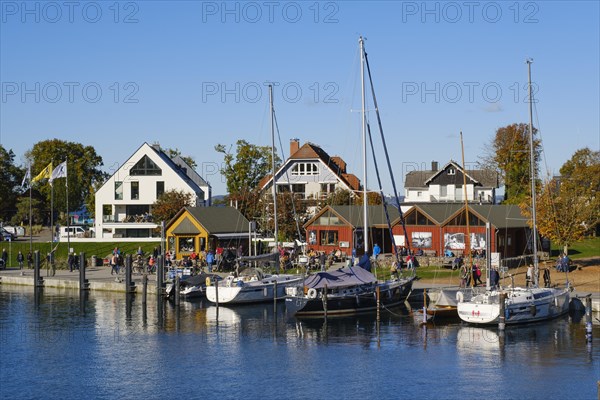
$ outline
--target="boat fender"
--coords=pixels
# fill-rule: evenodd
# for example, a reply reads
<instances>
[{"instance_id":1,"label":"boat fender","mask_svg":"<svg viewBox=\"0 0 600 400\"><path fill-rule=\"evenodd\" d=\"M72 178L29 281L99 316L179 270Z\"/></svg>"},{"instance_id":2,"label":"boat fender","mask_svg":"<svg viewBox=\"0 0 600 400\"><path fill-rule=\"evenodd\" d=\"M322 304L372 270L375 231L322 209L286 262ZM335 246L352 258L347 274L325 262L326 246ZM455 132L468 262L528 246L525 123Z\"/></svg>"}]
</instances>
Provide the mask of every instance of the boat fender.
<instances>
[{"instance_id":1,"label":"boat fender","mask_svg":"<svg viewBox=\"0 0 600 400\"><path fill-rule=\"evenodd\" d=\"M310 299L315 299L317 296L317 290L314 288L309 288L307 292L307 297Z\"/></svg>"},{"instance_id":2,"label":"boat fender","mask_svg":"<svg viewBox=\"0 0 600 400\"><path fill-rule=\"evenodd\" d=\"M464 294L460 291L459 290L456 294L456 298L457 302L462 303L460 302L464 302Z\"/></svg>"},{"instance_id":3,"label":"boat fender","mask_svg":"<svg viewBox=\"0 0 600 400\"><path fill-rule=\"evenodd\" d=\"M554 299L554 303L555 307L559 307L559 304L558 297L555 297Z\"/></svg>"},{"instance_id":4,"label":"boat fender","mask_svg":"<svg viewBox=\"0 0 600 400\"><path fill-rule=\"evenodd\" d=\"M211 284L211 278L209 277L207 277L205 281L206 286L210 286Z\"/></svg>"},{"instance_id":5,"label":"boat fender","mask_svg":"<svg viewBox=\"0 0 600 400\"><path fill-rule=\"evenodd\" d=\"M537 309L535 304L534 304L530 306L530 312L532 316L535 316L537 313Z\"/></svg>"}]
</instances>

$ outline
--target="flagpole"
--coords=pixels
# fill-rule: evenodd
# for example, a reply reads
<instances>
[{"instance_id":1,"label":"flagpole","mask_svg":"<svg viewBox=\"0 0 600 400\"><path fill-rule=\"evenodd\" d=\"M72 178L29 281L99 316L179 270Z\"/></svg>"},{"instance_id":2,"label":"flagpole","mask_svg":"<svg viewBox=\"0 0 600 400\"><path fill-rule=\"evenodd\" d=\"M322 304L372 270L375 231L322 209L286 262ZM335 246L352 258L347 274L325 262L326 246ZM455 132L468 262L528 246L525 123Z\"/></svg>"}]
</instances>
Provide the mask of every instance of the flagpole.
<instances>
[{"instance_id":1,"label":"flagpole","mask_svg":"<svg viewBox=\"0 0 600 400\"><path fill-rule=\"evenodd\" d=\"M50 181L51 189L51 250L54 242L54 232L53 213L53 183L54 182Z\"/></svg>"},{"instance_id":2,"label":"flagpole","mask_svg":"<svg viewBox=\"0 0 600 400\"><path fill-rule=\"evenodd\" d=\"M32 186L31 167L31 163L29 166L29 219L29 223L30 249L30 253L33 254L32 251Z\"/></svg>"},{"instance_id":3,"label":"flagpole","mask_svg":"<svg viewBox=\"0 0 600 400\"><path fill-rule=\"evenodd\" d=\"M68 188L68 170L67 166L68 162L68 157L66 157L65 162L65 177L66 199L67 229L67 233L68 245L67 254L70 254L70 228L69 230L70 225L69 210ZM80 266L81 269L84 266Z\"/></svg>"}]
</instances>

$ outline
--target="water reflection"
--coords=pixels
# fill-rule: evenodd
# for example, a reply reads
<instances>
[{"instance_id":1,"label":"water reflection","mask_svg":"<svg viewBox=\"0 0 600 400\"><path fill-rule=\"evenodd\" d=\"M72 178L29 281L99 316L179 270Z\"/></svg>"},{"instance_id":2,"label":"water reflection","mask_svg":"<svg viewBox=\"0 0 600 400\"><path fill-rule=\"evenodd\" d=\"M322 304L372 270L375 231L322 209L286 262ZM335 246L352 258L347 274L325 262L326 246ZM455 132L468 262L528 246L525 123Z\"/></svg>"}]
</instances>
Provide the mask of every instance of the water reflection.
<instances>
[{"instance_id":1,"label":"water reflection","mask_svg":"<svg viewBox=\"0 0 600 400\"><path fill-rule=\"evenodd\" d=\"M404 308L381 313L380 321L368 315L343 318L297 319L287 314L284 305L251 305L233 308L213 306L202 301L181 301L179 306L150 296L144 305L141 297L115 293L66 291L47 288L36 292L30 288L0 287L0 344L2 348L0 375L4 397L62 397L58 388L70 388L73 397L84 396L92 390L96 397L156 397L166 390L165 381L174 382L184 376L197 387L209 384L212 397L235 398L243 390L248 398L265 396L264 386L255 384L258 375L265 385L272 384L286 390L266 397L369 397L364 388L375 385L381 398L398 397L398 386L389 383L402 381L402 391L407 397L424 398L494 397L500 388L507 398L589 397L596 391L565 379L565 371L581 380L595 382L598 370L600 326L593 325L595 346L586 344L585 328L581 320L571 316L542 324L507 328L503 334L496 329L469 326L455 322L420 326ZM123 386L123 370L131 377L159 376L142 385ZM39 376L39 384L23 394L24 381L19 376ZM80 371L84 381L75 388L67 371ZM346 382L342 385L326 386L325 382ZM485 386L473 391L474 384ZM18 368L3 368L7 365L18 365ZM436 385L428 385L435 376Z\"/></svg>"}]
</instances>

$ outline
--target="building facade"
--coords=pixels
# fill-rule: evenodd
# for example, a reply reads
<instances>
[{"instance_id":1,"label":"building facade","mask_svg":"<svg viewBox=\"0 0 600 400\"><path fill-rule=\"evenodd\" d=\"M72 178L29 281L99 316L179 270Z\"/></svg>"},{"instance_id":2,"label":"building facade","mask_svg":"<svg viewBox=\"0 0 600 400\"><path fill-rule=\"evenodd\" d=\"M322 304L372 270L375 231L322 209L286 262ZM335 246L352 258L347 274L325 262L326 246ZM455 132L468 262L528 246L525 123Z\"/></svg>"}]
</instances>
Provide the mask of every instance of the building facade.
<instances>
[{"instance_id":1,"label":"building facade","mask_svg":"<svg viewBox=\"0 0 600 400\"><path fill-rule=\"evenodd\" d=\"M203 179L180 157L171 158L156 144L151 145L144 143L129 159L125 161L105 183L97 190L95 198L95 226L96 238L101 239L126 238L149 238L161 236L156 228L160 226L161 221L155 221L152 216L152 206L160 195L167 191L176 190L191 194L195 206L210 206L211 186Z\"/></svg>"},{"instance_id":2,"label":"building facade","mask_svg":"<svg viewBox=\"0 0 600 400\"><path fill-rule=\"evenodd\" d=\"M466 195L468 201L483 204L495 204L496 190L499 186L499 178L497 172L489 170L469 170L465 172L459 164L452 160L440 169L437 162L432 162L432 170L410 171L405 178L405 203L465 202L464 179L466 174Z\"/></svg>"}]
</instances>

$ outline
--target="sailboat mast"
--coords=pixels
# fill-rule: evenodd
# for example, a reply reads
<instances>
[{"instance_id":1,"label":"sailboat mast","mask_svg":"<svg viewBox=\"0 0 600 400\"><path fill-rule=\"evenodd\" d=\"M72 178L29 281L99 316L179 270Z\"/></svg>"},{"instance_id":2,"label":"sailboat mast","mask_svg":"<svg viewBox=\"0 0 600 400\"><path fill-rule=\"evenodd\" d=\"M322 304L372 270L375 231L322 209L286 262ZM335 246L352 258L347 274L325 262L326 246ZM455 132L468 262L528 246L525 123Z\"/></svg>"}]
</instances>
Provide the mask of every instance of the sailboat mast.
<instances>
[{"instance_id":1,"label":"sailboat mast","mask_svg":"<svg viewBox=\"0 0 600 400\"><path fill-rule=\"evenodd\" d=\"M273 206L274 214L274 226L275 252L279 252L278 245L278 235L277 212L276 183L276 179L275 160L275 145L274 122L273 95L272 86L273 85L269 85L269 97L271 121L272 155L272 176L273 174L272 183L272 192L274 207ZM279 268L279 264L277 264L277 269Z\"/></svg>"},{"instance_id":2,"label":"sailboat mast","mask_svg":"<svg viewBox=\"0 0 600 400\"><path fill-rule=\"evenodd\" d=\"M466 172L466 168L464 154L463 136L461 130L460 134L461 148L462 159L463 177L463 192L465 203L466 227L466 233L464 243L464 250L467 256L469 272L471 275L471 285L474 286L474 279L472 265L471 249L470 240L470 226L469 215L468 196L467 187Z\"/></svg>"},{"instance_id":3,"label":"sailboat mast","mask_svg":"<svg viewBox=\"0 0 600 400\"><path fill-rule=\"evenodd\" d=\"M368 216L367 213L368 208L367 185L367 153L366 146L367 148L366 139L366 104L365 87L364 72L365 58L364 41L362 36L360 36L359 41L361 61L361 66L360 70L361 74L361 97L362 101L361 120L362 135L363 155L363 236L364 248L365 254L368 250L369 246Z\"/></svg>"},{"instance_id":4,"label":"sailboat mast","mask_svg":"<svg viewBox=\"0 0 600 400\"><path fill-rule=\"evenodd\" d=\"M532 94L531 71L531 65L533 60L529 58L526 62L528 66L528 80L529 102L529 136L530 158L531 180L531 195L532 217L532 246L533 252L534 274L533 278L535 287L538 287L538 267L539 269L537 250L537 230L536 226L537 222L536 209L536 176L535 159L533 135L533 101Z\"/></svg>"}]
</instances>

